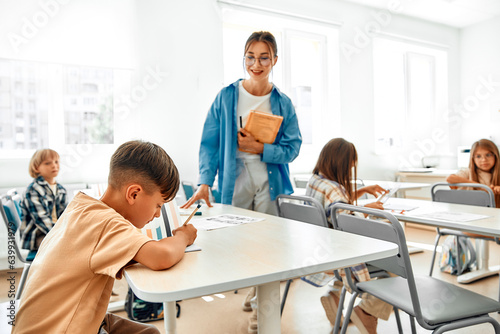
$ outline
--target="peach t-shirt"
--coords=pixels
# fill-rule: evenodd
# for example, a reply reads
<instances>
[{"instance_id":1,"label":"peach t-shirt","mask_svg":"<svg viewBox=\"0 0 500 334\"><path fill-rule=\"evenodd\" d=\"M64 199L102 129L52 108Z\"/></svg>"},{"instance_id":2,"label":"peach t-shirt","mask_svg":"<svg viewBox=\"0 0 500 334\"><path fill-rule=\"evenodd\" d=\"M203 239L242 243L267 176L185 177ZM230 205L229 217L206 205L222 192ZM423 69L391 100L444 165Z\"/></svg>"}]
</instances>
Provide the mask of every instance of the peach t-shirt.
<instances>
[{"instance_id":1,"label":"peach t-shirt","mask_svg":"<svg viewBox=\"0 0 500 334\"><path fill-rule=\"evenodd\" d=\"M478 184L479 183L489 186L491 185L491 182L492 174L488 172L485 172L481 170L477 169L478 180ZM471 180L470 171L468 168L462 168L454 175ZM466 187L466 188L471 189L473 189L470 187ZM460 189L464 189L464 188L460 188Z\"/></svg>"},{"instance_id":2,"label":"peach t-shirt","mask_svg":"<svg viewBox=\"0 0 500 334\"><path fill-rule=\"evenodd\" d=\"M121 279L123 268L131 261L142 246L151 239L144 235L126 219L102 202L79 192L68 206L53 228L44 239L34 261L31 266L21 301L21 306L16 317L16 325L12 333L97 333L101 323L106 313L115 278Z\"/></svg>"}]
</instances>

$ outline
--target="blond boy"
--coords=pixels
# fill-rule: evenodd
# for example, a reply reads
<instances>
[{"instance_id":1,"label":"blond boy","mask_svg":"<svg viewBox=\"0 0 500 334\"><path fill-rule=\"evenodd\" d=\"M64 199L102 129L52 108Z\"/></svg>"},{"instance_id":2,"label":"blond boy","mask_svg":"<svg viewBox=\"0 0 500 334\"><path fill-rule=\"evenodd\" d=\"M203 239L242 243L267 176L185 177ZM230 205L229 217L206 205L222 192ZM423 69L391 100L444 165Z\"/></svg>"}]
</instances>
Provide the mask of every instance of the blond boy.
<instances>
[{"instance_id":1,"label":"blond boy","mask_svg":"<svg viewBox=\"0 0 500 334\"><path fill-rule=\"evenodd\" d=\"M179 186L179 175L174 163L162 148L152 143L137 141L131 141L121 145L112 156L107 190L99 201L81 193L75 196L55 226L45 238L31 267L13 332L14 333L159 333L156 328L111 315L106 312L115 278L121 279L123 268L128 264L138 262L154 270L166 269L174 265L182 259L185 247L193 243L196 237L196 229L189 224L176 230L173 237L157 241L151 240L138 230L160 214L161 206L174 198Z\"/></svg>"}]
</instances>

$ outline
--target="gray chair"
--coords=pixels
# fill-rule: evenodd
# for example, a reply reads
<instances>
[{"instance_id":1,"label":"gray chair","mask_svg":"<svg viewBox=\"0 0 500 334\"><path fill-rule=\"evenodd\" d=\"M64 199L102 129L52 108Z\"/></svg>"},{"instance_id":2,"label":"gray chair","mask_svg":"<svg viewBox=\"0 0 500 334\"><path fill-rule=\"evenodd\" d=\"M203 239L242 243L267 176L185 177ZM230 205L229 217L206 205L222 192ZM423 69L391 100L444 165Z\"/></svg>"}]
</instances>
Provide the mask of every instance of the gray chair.
<instances>
[{"instance_id":1,"label":"gray chair","mask_svg":"<svg viewBox=\"0 0 500 334\"><path fill-rule=\"evenodd\" d=\"M12 197L8 195L5 195L0 198L0 203L1 217L5 224L8 232L10 231L14 232L14 236L13 243L15 252L19 260L24 263L24 266L20 281L19 282L16 294L15 299L20 299L23 291L26 280L32 261L28 260L19 247L20 241L20 219Z\"/></svg>"},{"instance_id":2,"label":"gray chair","mask_svg":"<svg viewBox=\"0 0 500 334\"><path fill-rule=\"evenodd\" d=\"M346 232L391 242L398 245L399 251L397 255L384 259L374 261L378 267L382 268L398 276L362 282L354 282L351 278L350 269L346 268L347 280L354 293L349 303L341 333L346 333L348 323L355 300L359 294L368 293L392 305L397 310L402 310L410 316L412 333L416 333L414 320L416 319L420 326L435 333L439 333L489 322L494 328L496 333L500 333L500 324L487 314L500 311L500 303L492 299L460 287L429 276L414 276L404 233L401 224L392 214L384 211L338 203L332 208L332 212L334 228ZM349 214L340 214L338 210L343 210L367 214L379 219L371 219Z\"/></svg>"},{"instance_id":3,"label":"gray chair","mask_svg":"<svg viewBox=\"0 0 500 334\"><path fill-rule=\"evenodd\" d=\"M278 216L296 220L324 227L330 227L327 220L325 210L320 202L311 197L307 196L286 195L282 194L277 196L276 201ZM343 306L345 298L346 290L343 286L339 300L339 309L334 327L334 333L337 333L341 319ZM371 277L388 277L387 272L370 264L366 264ZM289 289L292 280L287 280L281 305L281 314L282 314ZM334 271L337 280L342 281L340 274L336 271Z\"/></svg>"},{"instance_id":4,"label":"gray chair","mask_svg":"<svg viewBox=\"0 0 500 334\"><path fill-rule=\"evenodd\" d=\"M433 201L440 202L459 204L480 206L489 207L495 207L495 199L494 194L490 187L482 184L470 183L460 183L452 184L440 182L432 185L431 190L431 196ZM468 238L469 236L460 231L449 229L443 229L437 228L437 234L436 236L429 274L429 276L432 276L438 244L441 236L452 235L457 238L457 248L461 246L458 241L458 237L464 237ZM456 261L458 269L457 275L460 275L463 271L463 265L461 264L460 249L457 249L457 257ZM479 188L483 190L468 190L452 189L449 187L468 187ZM481 237L475 237L473 238L494 241L499 244L499 238Z\"/></svg>"},{"instance_id":5,"label":"gray chair","mask_svg":"<svg viewBox=\"0 0 500 334\"><path fill-rule=\"evenodd\" d=\"M276 203L278 216L328 228L329 226L323 206L314 198L307 196L286 195L282 194L277 196ZM341 304L342 306L345 299L346 290L344 286L340 294L339 311L337 314L335 327L333 328L338 330L341 319L342 309ZM284 308L290 285L293 280L289 279L286 284L283 297L281 304L281 315ZM341 278L337 271L334 272L337 279L341 280Z\"/></svg>"}]
</instances>

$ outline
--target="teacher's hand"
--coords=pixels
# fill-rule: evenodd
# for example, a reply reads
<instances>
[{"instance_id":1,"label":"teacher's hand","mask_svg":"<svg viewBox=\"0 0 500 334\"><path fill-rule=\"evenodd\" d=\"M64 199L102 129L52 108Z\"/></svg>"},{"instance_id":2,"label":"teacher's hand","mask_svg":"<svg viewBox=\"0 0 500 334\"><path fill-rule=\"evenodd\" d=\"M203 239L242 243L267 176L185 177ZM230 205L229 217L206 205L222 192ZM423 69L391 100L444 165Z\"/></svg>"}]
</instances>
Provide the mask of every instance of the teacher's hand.
<instances>
[{"instance_id":1,"label":"teacher's hand","mask_svg":"<svg viewBox=\"0 0 500 334\"><path fill-rule=\"evenodd\" d=\"M247 152L258 154L263 153L264 148L264 144L257 141L253 135L249 132L243 128L238 132L238 147Z\"/></svg>"},{"instance_id":2,"label":"teacher's hand","mask_svg":"<svg viewBox=\"0 0 500 334\"><path fill-rule=\"evenodd\" d=\"M209 186L205 184L201 184L197 190L193 195L185 204L180 207L184 209L188 208L197 201L200 200L204 200L209 207L213 207L212 206L209 199Z\"/></svg>"}]
</instances>

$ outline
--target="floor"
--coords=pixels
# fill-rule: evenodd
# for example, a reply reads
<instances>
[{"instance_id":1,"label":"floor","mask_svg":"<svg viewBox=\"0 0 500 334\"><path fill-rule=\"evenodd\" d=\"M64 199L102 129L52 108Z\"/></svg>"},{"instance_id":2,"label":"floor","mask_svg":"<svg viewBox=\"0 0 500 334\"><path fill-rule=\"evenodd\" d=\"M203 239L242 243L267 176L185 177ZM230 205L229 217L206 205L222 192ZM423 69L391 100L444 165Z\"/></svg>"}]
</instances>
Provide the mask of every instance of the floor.
<instances>
[{"instance_id":1,"label":"floor","mask_svg":"<svg viewBox=\"0 0 500 334\"><path fill-rule=\"evenodd\" d=\"M244 289L235 293L231 291L212 296L181 301L181 314L177 322L178 333L235 334L243 334L247 333L249 313L242 311L241 305L249 289ZM282 318L282 333L293 334L330 333L332 328L324 313L319 298L325 292L327 288L316 288L296 278L292 283ZM431 249L436 232L407 226L406 232L408 241L413 245L421 246L423 249ZM497 275L468 284L460 286L494 298L498 297L499 279ZM431 251L425 250L423 252L412 254L411 258L414 272L420 274L427 274L429 269ZM389 334L398 332L393 314L388 321L379 320L378 333ZM452 333L482 334L494 333L492 326L485 325L461 330L457 330ZM500 265L500 246L490 242L490 265ZM435 269L434 276L452 282L456 282L456 277L448 274L441 273L439 269ZM125 296L127 288L126 282L123 280L116 283L115 289L121 296ZM0 291L8 291L6 272L0 272ZM411 333L408 317L401 312L402 321L405 333ZM163 321L150 322L159 328L160 332L165 333ZM361 333L351 322L347 332L351 334ZM1 293L0 302L8 301L7 293ZM422 329L417 325L417 333L431 333ZM491 314L494 318L500 321L500 314ZM126 317L125 311L119 311L118 315ZM285 283L281 283L283 292Z\"/></svg>"}]
</instances>

